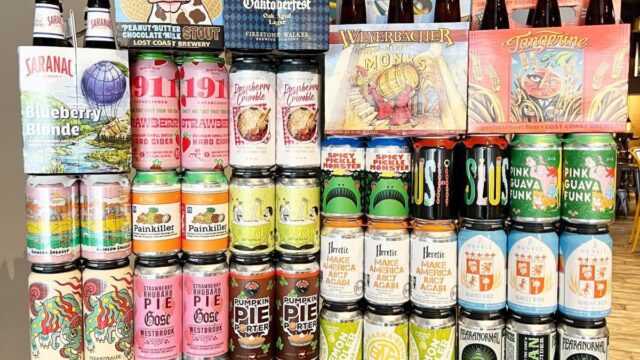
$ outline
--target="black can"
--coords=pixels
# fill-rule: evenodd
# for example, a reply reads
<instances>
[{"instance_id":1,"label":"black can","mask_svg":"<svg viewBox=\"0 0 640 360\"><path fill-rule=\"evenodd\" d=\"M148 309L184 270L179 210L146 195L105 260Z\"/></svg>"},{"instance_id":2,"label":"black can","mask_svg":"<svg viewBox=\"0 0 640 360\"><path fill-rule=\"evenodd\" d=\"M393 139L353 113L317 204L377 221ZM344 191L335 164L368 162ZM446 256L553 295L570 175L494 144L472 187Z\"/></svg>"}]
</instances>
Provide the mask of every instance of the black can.
<instances>
[{"instance_id":1,"label":"black can","mask_svg":"<svg viewBox=\"0 0 640 360\"><path fill-rule=\"evenodd\" d=\"M512 313L510 318L506 324L505 355L505 360L526 360L530 359L547 360L553 360L556 353L556 327L553 316L525 317Z\"/></svg>"}]
</instances>

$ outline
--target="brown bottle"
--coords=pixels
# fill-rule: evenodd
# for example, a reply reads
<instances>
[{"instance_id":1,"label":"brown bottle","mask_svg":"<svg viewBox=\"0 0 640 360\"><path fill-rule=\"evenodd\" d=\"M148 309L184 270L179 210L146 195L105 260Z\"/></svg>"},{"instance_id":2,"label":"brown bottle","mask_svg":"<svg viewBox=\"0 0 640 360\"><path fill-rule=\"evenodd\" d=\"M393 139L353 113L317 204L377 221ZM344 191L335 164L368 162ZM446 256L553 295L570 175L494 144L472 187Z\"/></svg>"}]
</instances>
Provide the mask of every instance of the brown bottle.
<instances>
[{"instance_id":1,"label":"brown bottle","mask_svg":"<svg viewBox=\"0 0 640 360\"><path fill-rule=\"evenodd\" d=\"M453 22L461 22L460 9L460 5L459 0L436 0L435 6L434 19L434 23Z\"/></svg>"},{"instance_id":2,"label":"brown bottle","mask_svg":"<svg viewBox=\"0 0 640 360\"><path fill-rule=\"evenodd\" d=\"M115 41L111 23L110 8L110 4L109 0L88 0L85 15L86 31L84 48L93 48L116 49Z\"/></svg>"},{"instance_id":3,"label":"brown bottle","mask_svg":"<svg viewBox=\"0 0 640 360\"><path fill-rule=\"evenodd\" d=\"M340 15L340 24L364 24L367 22L366 17L366 9L365 0L343 0L342 3Z\"/></svg>"},{"instance_id":4,"label":"brown bottle","mask_svg":"<svg viewBox=\"0 0 640 360\"><path fill-rule=\"evenodd\" d=\"M488 0L486 3L480 28L480 30L505 29L509 29L509 19L507 10L505 0Z\"/></svg>"},{"instance_id":5,"label":"brown bottle","mask_svg":"<svg viewBox=\"0 0 640 360\"><path fill-rule=\"evenodd\" d=\"M538 0L537 3L534 14L532 25L535 28L552 27L556 27L561 26L561 19L560 12L557 0Z\"/></svg>"},{"instance_id":6,"label":"brown bottle","mask_svg":"<svg viewBox=\"0 0 640 360\"><path fill-rule=\"evenodd\" d=\"M390 0L389 4L388 13L388 23L414 23L413 0Z\"/></svg>"},{"instance_id":7,"label":"brown bottle","mask_svg":"<svg viewBox=\"0 0 640 360\"><path fill-rule=\"evenodd\" d=\"M590 0L586 14L585 25L596 25L611 24L615 24L615 20L614 11L612 0Z\"/></svg>"},{"instance_id":8,"label":"brown bottle","mask_svg":"<svg viewBox=\"0 0 640 360\"><path fill-rule=\"evenodd\" d=\"M69 46L65 38L65 29L64 22L61 11L61 6L58 0L35 0L35 15L33 33L33 46L50 46L65 47Z\"/></svg>"}]
</instances>

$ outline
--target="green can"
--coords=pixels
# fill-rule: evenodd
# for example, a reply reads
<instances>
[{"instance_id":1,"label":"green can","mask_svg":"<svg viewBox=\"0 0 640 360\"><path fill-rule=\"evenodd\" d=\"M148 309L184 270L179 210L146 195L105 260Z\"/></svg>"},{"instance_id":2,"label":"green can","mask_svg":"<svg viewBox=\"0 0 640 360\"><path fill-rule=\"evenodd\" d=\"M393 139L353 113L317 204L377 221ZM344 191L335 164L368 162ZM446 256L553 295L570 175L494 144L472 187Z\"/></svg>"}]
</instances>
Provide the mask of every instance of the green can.
<instances>
[{"instance_id":1,"label":"green can","mask_svg":"<svg viewBox=\"0 0 640 360\"><path fill-rule=\"evenodd\" d=\"M319 320L320 324L320 360L338 360L342 359L361 360L362 356L363 314L359 309L357 303L349 304L341 304L324 301Z\"/></svg>"},{"instance_id":2,"label":"green can","mask_svg":"<svg viewBox=\"0 0 640 360\"><path fill-rule=\"evenodd\" d=\"M581 224L608 224L613 222L615 218L617 148L613 137L609 134L572 134L567 136L563 150L563 183L562 220L570 223Z\"/></svg>"},{"instance_id":3,"label":"green can","mask_svg":"<svg viewBox=\"0 0 640 360\"><path fill-rule=\"evenodd\" d=\"M446 360L455 360L456 352L455 344L456 342L456 324L453 309L443 309L439 310L415 308L413 313L410 318L409 327L409 360L435 359Z\"/></svg>"},{"instance_id":4,"label":"green can","mask_svg":"<svg viewBox=\"0 0 640 360\"><path fill-rule=\"evenodd\" d=\"M560 220L560 196L561 142L555 134L517 134L510 145L511 149L510 158L510 216L513 221L524 223L552 223Z\"/></svg>"}]
</instances>

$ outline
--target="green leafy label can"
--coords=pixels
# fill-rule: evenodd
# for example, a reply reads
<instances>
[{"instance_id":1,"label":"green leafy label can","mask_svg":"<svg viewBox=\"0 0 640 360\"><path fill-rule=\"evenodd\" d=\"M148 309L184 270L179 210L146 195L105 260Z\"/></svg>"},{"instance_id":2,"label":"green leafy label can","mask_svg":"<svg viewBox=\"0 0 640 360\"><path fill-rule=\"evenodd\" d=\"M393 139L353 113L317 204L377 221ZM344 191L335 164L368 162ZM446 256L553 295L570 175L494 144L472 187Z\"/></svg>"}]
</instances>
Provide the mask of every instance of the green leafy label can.
<instances>
[{"instance_id":1,"label":"green leafy label can","mask_svg":"<svg viewBox=\"0 0 640 360\"><path fill-rule=\"evenodd\" d=\"M589 224L609 224L615 220L616 173L617 155L615 142L610 134L572 134L567 137L563 152L563 186L562 219L568 223Z\"/></svg>"},{"instance_id":2,"label":"green leafy label can","mask_svg":"<svg viewBox=\"0 0 640 360\"><path fill-rule=\"evenodd\" d=\"M415 308L413 313L410 318L409 327L409 360L416 360L434 359L445 360L455 360L456 346L456 325L454 313L452 309L440 310L427 310L419 308Z\"/></svg>"},{"instance_id":3,"label":"green leafy label can","mask_svg":"<svg viewBox=\"0 0 640 360\"><path fill-rule=\"evenodd\" d=\"M364 317L364 339L363 358L369 360L388 360L395 359L399 360L408 358L408 336L409 330L408 317L401 306L393 306L393 307L369 305Z\"/></svg>"},{"instance_id":4,"label":"green leafy label can","mask_svg":"<svg viewBox=\"0 0 640 360\"><path fill-rule=\"evenodd\" d=\"M358 310L358 304L339 304L325 301L319 317L320 329L320 360L341 360L345 359L354 360L362 360L362 346L363 316L362 312Z\"/></svg>"},{"instance_id":5,"label":"green leafy label can","mask_svg":"<svg viewBox=\"0 0 640 360\"><path fill-rule=\"evenodd\" d=\"M553 134L530 134L525 135L516 135L511 144L510 163L510 216L513 221L532 223L546 223L555 222L560 219L560 192L561 146L558 137Z\"/></svg>"},{"instance_id":6,"label":"green leafy label can","mask_svg":"<svg viewBox=\"0 0 640 360\"><path fill-rule=\"evenodd\" d=\"M276 213L277 217L276 226L276 250L283 253L317 253L320 246L320 188L317 170L301 169L282 169L276 185Z\"/></svg>"}]
</instances>

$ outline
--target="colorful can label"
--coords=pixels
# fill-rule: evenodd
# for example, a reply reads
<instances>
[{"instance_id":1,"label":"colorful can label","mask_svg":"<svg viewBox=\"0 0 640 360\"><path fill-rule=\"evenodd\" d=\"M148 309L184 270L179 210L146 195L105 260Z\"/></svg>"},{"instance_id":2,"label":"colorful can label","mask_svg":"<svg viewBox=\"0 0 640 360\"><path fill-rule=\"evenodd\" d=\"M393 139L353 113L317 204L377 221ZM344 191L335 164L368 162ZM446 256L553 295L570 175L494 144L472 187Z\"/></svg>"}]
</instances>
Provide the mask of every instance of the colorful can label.
<instances>
[{"instance_id":1,"label":"colorful can label","mask_svg":"<svg viewBox=\"0 0 640 360\"><path fill-rule=\"evenodd\" d=\"M556 331L546 334L531 334L519 333L507 327L505 339L505 359L522 360L536 359L541 360L554 360L556 355Z\"/></svg>"},{"instance_id":2,"label":"colorful can label","mask_svg":"<svg viewBox=\"0 0 640 360\"><path fill-rule=\"evenodd\" d=\"M133 148L133 166L139 170L172 170L180 167L180 112L178 100L177 67L170 57L159 55L145 60L144 53L131 67L131 105Z\"/></svg>"},{"instance_id":3,"label":"colorful can label","mask_svg":"<svg viewBox=\"0 0 640 360\"><path fill-rule=\"evenodd\" d=\"M457 238L455 232L430 232L415 230L411 236L411 258L410 262L411 286L411 303L423 308L445 308L455 306L457 298Z\"/></svg>"},{"instance_id":4,"label":"colorful can label","mask_svg":"<svg viewBox=\"0 0 640 360\"><path fill-rule=\"evenodd\" d=\"M229 227L228 215L229 201L229 188L225 175L220 172L211 175L216 182L214 186L209 186L205 183L191 184L183 183L181 199L182 219L183 224L182 235L182 249L187 252L194 253L214 253L226 251L228 247ZM190 175L187 171L185 178Z\"/></svg>"},{"instance_id":5,"label":"colorful can label","mask_svg":"<svg viewBox=\"0 0 640 360\"><path fill-rule=\"evenodd\" d=\"M330 138L323 142L321 157L322 173L321 177L322 187L322 214L326 216L345 217L360 217L363 212L363 192L364 186L365 152L362 141L357 139L339 138Z\"/></svg>"},{"instance_id":6,"label":"colorful can label","mask_svg":"<svg viewBox=\"0 0 640 360\"><path fill-rule=\"evenodd\" d=\"M459 355L457 359L462 360L489 359L498 360L502 360L504 357L505 328L491 329L482 329L469 327L463 323L459 323L458 340Z\"/></svg>"},{"instance_id":7,"label":"colorful can label","mask_svg":"<svg viewBox=\"0 0 640 360\"><path fill-rule=\"evenodd\" d=\"M320 360L339 360L343 359L356 360L362 360L362 347L363 321L362 317L357 318L352 321L346 322L333 321L321 317L319 321L320 325Z\"/></svg>"},{"instance_id":8,"label":"colorful can label","mask_svg":"<svg viewBox=\"0 0 640 360\"><path fill-rule=\"evenodd\" d=\"M365 270L365 299L370 303L386 305L400 305L409 301L410 285L409 286L410 237L408 233L401 235L402 239L394 241L388 241L383 234L372 235L369 230L365 235L365 258L364 262Z\"/></svg>"},{"instance_id":9,"label":"colorful can label","mask_svg":"<svg viewBox=\"0 0 640 360\"><path fill-rule=\"evenodd\" d=\"M430 139L419 140L415 145L413 164L413 194L412 198L413 210L413 216L418 219L431 220L442 220L453 219L457 217L457 209L454 198L454 182L453 177L454 161L453 140L441 140L443 145L437 146L435 141Z\"/></svg>"},{"instance_id":10,"label":"colorful can label","mask_svg":"<svg viewBox=\"0 0 640 360\"><path fill-rule=\"evenodd\" d=\"M359 301L363 297L364 287L363 275L364 271L364 233L360 227L352 228L335 228L325 225L322 231L320 253L320 262L322 274L321 283L321 296L326 300L337 302L347 302L351 303Z\"/></svg>"},{"instance_id":11,"label":"colorful can label","mask_svg":"<svg viewBox=\"0 0 640 360\"><path fill-rule=\"evenodd\" d=\"M365 321L364 323L363 358L368 360L407 359L409 354L408 349L409 326L407 322L391 326L389 325L376 324Z\"/></svg>"},{"instance_id":12,"label":"colorful can label","mask_svg":"<svg viewBox=\"0 0 640 360\"><path fill-rule=\"evenodd\" d=\"M268 253L274 250L274 243L275 221L274 217L275 201L275 187L273 183L263 187L247 186L242 186L232 183L230 186L230 206L232 218L230 226L231 243L230 246L231 251L235 253Z\"/></svg>"},{"instance_id":13,"label":"colorful can label","mask_svg":"<svg viewBox=\"0 0 640 360\"><path fill-rule=\"evenodd\" d=\"M223 60L210 57L200 57L194 56L185 60L180 67L180 105L181 136L180 143L182 155L182 167L189 170L222 170L228 165L229 147L229 125L228 108L229 98L228 91L229 83L228 74Z\"/></svg>"},{"instance_id":14,"label":"colorful can label","mask_svg":"<svg viewBox=\"0 0 640 360\"><path fill-rule=\"evenodd\" d=\"M144 253L161 253L172 252L177 253L180 249L181 225L181 214L180 210L181 194L179 188L167 191L161 189L151 192L139 192L134 186L132 197L133 237L133 245L135 254Z\"/></svg>"},{"instance_id":15,"label":"colorful can label","mask_svg":"<svg viewBox=\"0 0 640 360\"><path fill-rule=\"evenodd\" d=\"M320 189L316 179L300 179L303 180L316 180L312 183L302 184L299 186L294 182L297 180L279 181L276 187L276 213L278 221L276 223L276 250L283 253L290 252L296 252L315 253L319 250L320 244L320 218L319 209Z\"/></svg>"},{"instance_id":16,"label":"colorful can label","mask_svg":"<svg viewBox=\"0 0 640 360\"><path fill-rule=\"evenodd\" d=\"M421 327L418 323L411 321L409 325L409 350L410 354L409 359L412 360L438 359L439 360L455 360L456 328L455 323L452 327L436 328Z\"/></svg>"},{"instance_id":17,"label":"colorful can label","mask_svg":"<svg viewBox=\"0 0 640 360\"><path fill-rule=\"evenodd\" d=\"M410 198L409 188L411 181L411 155L406 141L402 139L390 139L383 138L370 141L366 153L366 191L367 217L389 219L404 219L408 217L410 212L409 202Z\"/></svg>"},{"instance_id":18,"label":"colorful can label","mask_svg":"<svg viewBox=\"0 0 640 360\"><path fill-rule=\"evenodd\" d=\"M559 355L559 360L589 359L590 360L609 360L609 340L608 336L595 338L590 338L582 336L574 336L566 334L561 334L558 339Z\"/></svg>"}]
</instances>

